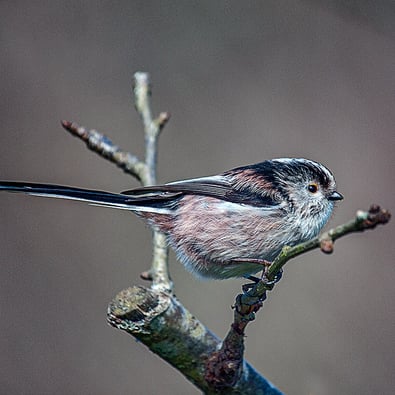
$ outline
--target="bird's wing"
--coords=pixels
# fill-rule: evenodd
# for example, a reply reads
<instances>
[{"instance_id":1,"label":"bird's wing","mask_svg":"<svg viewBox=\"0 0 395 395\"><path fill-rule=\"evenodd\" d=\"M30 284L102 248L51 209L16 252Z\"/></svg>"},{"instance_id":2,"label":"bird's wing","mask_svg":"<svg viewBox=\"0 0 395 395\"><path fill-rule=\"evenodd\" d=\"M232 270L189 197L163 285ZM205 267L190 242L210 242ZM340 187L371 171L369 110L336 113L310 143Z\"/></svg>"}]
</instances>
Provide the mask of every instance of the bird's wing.
<instances>
[{"instance_id":1,"label":"bird's wing","mask_svg":"<svg viewBox=\"0 0 395 395\"><path fill-rule=\"evenodd\" d=\"M228 177L220 175L175 182L163 185L139 188L123 192L119 194L59 185L33 183L9 181L0 181L0 191L19 192L37 196L60 198L87 202L92 204L122 209L167 213L180 197L184 195L203 195L230 202L249 205L264 208L272 208L279 204L268 195L258 193L251 188L234 185Z\"/></svg>"},{"instance_id":2,"label":"bird's wing","mask_svg":"<svg viewBox=\"0 0 395 395\"><path fill-rule=\"evenodd\" d=\"M122 194L137 198L145 195L148 200L149 196L154 197L159 200L164 199L170 194L195 195L203 195L235 203L239 203L262 207L272 207L279 204L268 195L259 194L247 188L235 187L229 178L220 175L175 182L162 185L139 188L122 192Z\"/></svg>"}]
</instances>

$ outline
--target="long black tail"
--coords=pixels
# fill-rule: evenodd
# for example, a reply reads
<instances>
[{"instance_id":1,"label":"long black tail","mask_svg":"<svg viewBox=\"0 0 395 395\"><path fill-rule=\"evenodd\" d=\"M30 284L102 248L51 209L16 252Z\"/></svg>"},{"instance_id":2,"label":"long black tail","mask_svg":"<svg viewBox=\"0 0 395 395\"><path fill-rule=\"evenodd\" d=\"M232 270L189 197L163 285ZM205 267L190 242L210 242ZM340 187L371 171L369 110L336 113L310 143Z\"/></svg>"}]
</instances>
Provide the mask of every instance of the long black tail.
<instances>
[{"instance_id":1,"label":"long black tail","mask_svg":"<svg viewBox=\"0 0 395 395\"><path fill-rule=\"evenodd\" d=\"M165 198L153 193L144 194L140 193L144 189L139 189L139 193L135 196L122 194L112 193L101 191L84 189L59 185L6 181L0 181L0 191L17 192L24 193L29 195L74 200L86 202L90 204L114 208L131 210L132 211L141 211L163 213L169 212L167 207L170 196Z\"/></svg>"}]
</instances>

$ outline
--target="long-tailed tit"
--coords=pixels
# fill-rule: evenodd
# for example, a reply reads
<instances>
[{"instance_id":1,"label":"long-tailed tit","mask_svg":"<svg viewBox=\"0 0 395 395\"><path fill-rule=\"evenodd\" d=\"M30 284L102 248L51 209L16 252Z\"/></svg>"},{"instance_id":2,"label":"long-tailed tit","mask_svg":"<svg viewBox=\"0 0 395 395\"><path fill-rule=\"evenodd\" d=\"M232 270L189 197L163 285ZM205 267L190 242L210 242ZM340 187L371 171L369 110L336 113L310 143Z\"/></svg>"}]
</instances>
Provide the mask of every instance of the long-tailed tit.
<instances>
[{"instance_id":1,"label":"long-tailed tit","mask_svg":"<svg viewBox=\"0 0 395 395\"><path fill-rule=\"evenodd\" d=\"M119 194L54 185L4 181L0 182L0 190L22 192L33 195L78 200L101 206L130 210L167 235L168 242L186 268L198 276L219 279L248 276L262 270L262 264L275 258L286 244L292 246L315 237L330 218L335 202L344 198L336 190L334 175L322 164L306 159L280 158L233 169L218 175L135 189Z\"/></svg>"}]
</instances>

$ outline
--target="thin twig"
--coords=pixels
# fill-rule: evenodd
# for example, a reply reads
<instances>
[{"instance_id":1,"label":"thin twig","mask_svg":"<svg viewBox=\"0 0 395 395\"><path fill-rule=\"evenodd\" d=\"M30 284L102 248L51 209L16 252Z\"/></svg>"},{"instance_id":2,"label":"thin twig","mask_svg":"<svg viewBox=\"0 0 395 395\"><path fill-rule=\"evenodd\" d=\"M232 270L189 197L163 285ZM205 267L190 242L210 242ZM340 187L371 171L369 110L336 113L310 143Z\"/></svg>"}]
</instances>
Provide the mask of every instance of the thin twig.
<instances>
[{"instance_id":1,"label":"thin twig","mask_svg":"<svg viewBox=\"0 0 395 395\"><path fill-rule=\"evenodd\" d=\"M328 253L333 252L333 243L339 238L351 233L360 232L370 229L374 229L378 225L384 225L390 220L391 216L390 212L388 210L382 209L377 205L371 205L368 211L359 210L356 214L355 218L347 223L339 226L324 233L320 236L309 241L293 247L285 247L281 253L268 269L267 278L270 281L274 280L275 276L279 273L282 267L291 259L306 252L319 247L323 252Z\"/></svg>"},{"instance_id":2,"label":"thin twig","mask_svg":"<svg viewBox=\"0 0 395 395\"><path fill-rule=\"evenodd\" d=\"M158 151L157 146L158 138L161 131L170 118L169 113L164 112L159 115L157 119L153 120L150 103L151 89L149 77L149 74L144 72L136 72L134 75L134 82L133 89L135 97L135 107L143 122L145 137L145 161L147 168L147 178L143 181L143 185L147 186L156 184L157 154Z\"/></svg>"},{"instance_id":3,"label":"thin twig","mask_svg":"<svg viewBox=\"0 0 395 395\"><path fill-rule=\"evenodd\" d=\"M137 157L127 152L123 151L106 136L95 130L87 130L86 128L75 123L63 120L61 123L65 130L74 136L79 138L84 141L89 149L120 167L123 171L131 175L141 182L144 179L146 171L146 167L145 163L140 161Z\"/></svg>"}]
</instances>

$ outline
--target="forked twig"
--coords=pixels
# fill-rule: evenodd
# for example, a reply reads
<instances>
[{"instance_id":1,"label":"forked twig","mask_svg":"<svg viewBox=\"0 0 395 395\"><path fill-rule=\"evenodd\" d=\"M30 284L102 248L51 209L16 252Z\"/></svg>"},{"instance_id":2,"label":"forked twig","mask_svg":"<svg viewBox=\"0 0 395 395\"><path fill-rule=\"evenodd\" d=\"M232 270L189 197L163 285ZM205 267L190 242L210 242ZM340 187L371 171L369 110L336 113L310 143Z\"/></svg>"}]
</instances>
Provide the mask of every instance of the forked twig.
<instances>
[{"instance_id":1,"label":"forked twig","mask_svg":"<svg viewBox=\"0 0 395 395\"><path fill-rule=\"evenodd\" d=\"M170 118L169 113L163 112L155 119L152 118L150 102L150 85L148 73L140 72L136 72L134 76L134 81L133 88L136 108L142 119L144 128L145 144L145 160L141 161L136 156L122 150L116 145L106 136L95 130L89 130L72 122L66 121L62 121L62 126L74 136L79 138L84 141L89 149L115 164L127 173L139 180L143 186L147 186L156 184L156 167L158 142L159 134ZM161 233L155 230L153 232L153 256L150 270L146 272L142 273L142 278L152 280L152 287L161 290L171 291L173 287L168 270L168 250L165 236Z\"/></svg>"}]
</instances>

